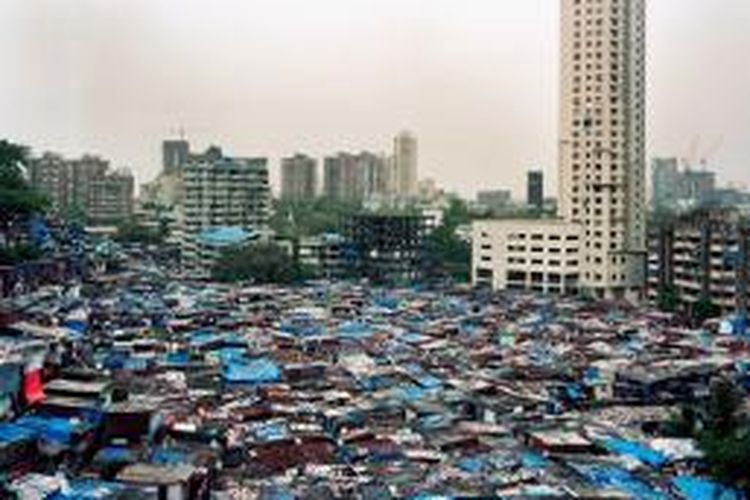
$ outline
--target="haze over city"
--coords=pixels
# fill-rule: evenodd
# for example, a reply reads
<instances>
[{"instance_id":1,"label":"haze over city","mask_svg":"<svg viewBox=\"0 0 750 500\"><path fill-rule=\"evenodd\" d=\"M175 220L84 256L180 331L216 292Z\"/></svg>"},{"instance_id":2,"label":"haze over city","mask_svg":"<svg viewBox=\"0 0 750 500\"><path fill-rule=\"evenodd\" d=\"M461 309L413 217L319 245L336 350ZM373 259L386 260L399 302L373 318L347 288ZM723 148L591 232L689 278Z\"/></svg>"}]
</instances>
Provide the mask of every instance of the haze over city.
<instances>
[{"instance_id":1,"label":"haze over city","mask_svg":"<svg viewBox=\"0 0 750 500\"><path fill-rule=\"evenodd\" d=\"M0 1L0 54L4 67L0 81L0 134L34 146L74 155L95 151L133 169L140 183L152 179L160 168L160 140L175 135L181 125L198 148L217 142L236 155L270 156L272 181L278 186L278 158L300 150L320 157L337 150L388 150L392 136L401 129L412 129L420 139L420 177L433 177L444 187L469 195L481 187L510 186L520 194L526 168L544 167L548 189L556 189L559 2L551 0L495 1L333 0L203 1ZM725 182L747 183L747 158L750 152L750 103L741 92L750 87L750 69L740 58L750 51L750 3L745 0L657 0L648 3L648 156L711 153L710 162Z\"/></svg>"}]
</instances>

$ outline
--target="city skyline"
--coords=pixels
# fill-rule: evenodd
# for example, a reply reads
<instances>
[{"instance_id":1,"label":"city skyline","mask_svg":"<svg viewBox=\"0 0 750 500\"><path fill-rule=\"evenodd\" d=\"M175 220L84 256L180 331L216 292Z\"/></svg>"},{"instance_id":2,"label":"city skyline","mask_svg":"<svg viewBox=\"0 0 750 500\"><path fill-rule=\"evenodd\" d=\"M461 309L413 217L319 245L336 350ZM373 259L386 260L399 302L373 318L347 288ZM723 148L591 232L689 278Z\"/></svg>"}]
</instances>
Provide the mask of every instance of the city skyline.
<instances>
[{"instance_id":1,"label":"city skyline","mask_svg":"<svg viewBox=\"0 0 750 500\"><path fill-rule=\"evenodd\" d=\"M542 0L518 2L476 2L469 13L456 2L432 2L426 12L422 2L359 2L359 9L328 0L340 8L313 8L298 2L225 2L220 9L171 2L131 3L105 8L90 2L67 2L65 7L42 1L0 3L4 57L12 71L0 81L1 133L34 147L37 154L50 149L73 157L90 151L132 168L140 184L158 173L161 139L176 136L181 125L199 149L210 143L223 144L232 155L268 155L274 186L279 188L279 159L300 150L319 158L339 150L386 150L391 136L403 127L412 130L420 140L420 177L435 177L441 185L467 196L484 187L511 187L517 197L522 193L527 168L544 167L548 192L557 184L557 1ZM665 0L648 4L648 156L687 156L695 137L700 138L699 157L721 138L724 142L709 164L728 182L747 182L744 163L750 151L743 139L750 131L750 104L736 98L750 83L750 73L740 65L726 65L715 53L743 53L750 40L742 25L750 16L750 5L743 1ZM250 14L261 15L268 26L254 26L257 34L234 29ZM211 44L188 43L191 35L221 33ZM397 78L388 78L388 71L412 65ZM231 70L225 78L217 69L218 62ZM208 11L207 23L197 24ZM59 85L48 86L53 75Z\"/></svg>"}]
</instances>

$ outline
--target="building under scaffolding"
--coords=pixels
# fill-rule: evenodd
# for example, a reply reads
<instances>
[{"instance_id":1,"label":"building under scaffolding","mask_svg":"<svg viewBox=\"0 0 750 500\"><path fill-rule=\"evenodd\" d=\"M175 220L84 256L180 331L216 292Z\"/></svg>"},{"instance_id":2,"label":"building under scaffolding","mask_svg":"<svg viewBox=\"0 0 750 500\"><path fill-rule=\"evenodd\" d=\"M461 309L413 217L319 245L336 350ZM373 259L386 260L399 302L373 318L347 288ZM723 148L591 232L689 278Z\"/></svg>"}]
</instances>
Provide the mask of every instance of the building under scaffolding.
<instances>
[{"instance_id":1,"label":"building under scaffolding","mask_svg":"<svg viewBox=\"0 0 750 500\"><path fill-rule=\"evenodd\" d=\"M345 218L342 223L342 233L347 241L347 249L345 253L346 268L353 277L367 278L376 283L410 282L420 278L423 266L425 238L428 226L428 218L418 215L357 214Z\"/></svg>"}]
</instances>

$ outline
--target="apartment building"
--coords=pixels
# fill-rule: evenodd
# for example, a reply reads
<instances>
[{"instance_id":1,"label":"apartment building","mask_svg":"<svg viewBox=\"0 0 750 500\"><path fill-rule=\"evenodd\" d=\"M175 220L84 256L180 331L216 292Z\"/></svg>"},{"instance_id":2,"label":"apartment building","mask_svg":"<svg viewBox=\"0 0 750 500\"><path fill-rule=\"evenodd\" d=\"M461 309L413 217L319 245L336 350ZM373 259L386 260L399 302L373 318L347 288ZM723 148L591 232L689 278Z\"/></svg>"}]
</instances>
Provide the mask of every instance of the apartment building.
<instances>
[{"instance_id":1,"label":"apartment building","mask_svg":"<svg viewBox=\"0 0 750 500\"><path fill-rule=\"evenodd\" d=\"M183 167L183 201L181 221L182 228L181 241L182 261L185 272L196 277L204 277L209 274L215 253L201 248L201 236L208 230L229 229L216 233L220 235L228 234L232 236L248 234L255 235L267 232L270 203L270 197L267 162L267 158L234 158L225 156L219 147L213 146L202 155L193 155Z\"/></svg>"}]
</instances>

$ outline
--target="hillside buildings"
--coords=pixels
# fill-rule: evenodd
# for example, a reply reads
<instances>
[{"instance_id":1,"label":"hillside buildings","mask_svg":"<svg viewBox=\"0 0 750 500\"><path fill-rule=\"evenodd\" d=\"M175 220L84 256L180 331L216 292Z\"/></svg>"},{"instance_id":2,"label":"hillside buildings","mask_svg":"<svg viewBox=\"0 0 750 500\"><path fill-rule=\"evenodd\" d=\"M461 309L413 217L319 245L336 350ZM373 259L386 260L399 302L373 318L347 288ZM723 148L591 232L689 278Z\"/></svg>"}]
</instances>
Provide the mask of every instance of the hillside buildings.
<instances>
[{"instance_id":1,"label":"hillside buildings","mask_svg":"<svg viewBox=\"0 0 750 500\"><path fill-rule=\"evenodd\" d=\"M540 235L539 245L543 254L566 250L557 239L570 234L579 234L577 266L566 267L565 274L578 284L578 289L598 298L627 296L636 299L641 296L645 282L645 17L644 0L604 0L595 4L576 0L561 0L561 69L560 108L559 221L523 220L526 234ZM489 224L477 223L474 229L473 273L475 282L488 281L496 288L505 288L509 282L532 283L531 275L542 280L534 286L552 290L561 271L549 265L549 259L534 259L521 265L501 242L509 241L518 225L506 223Z\"/></svg>"}]
</instances>

